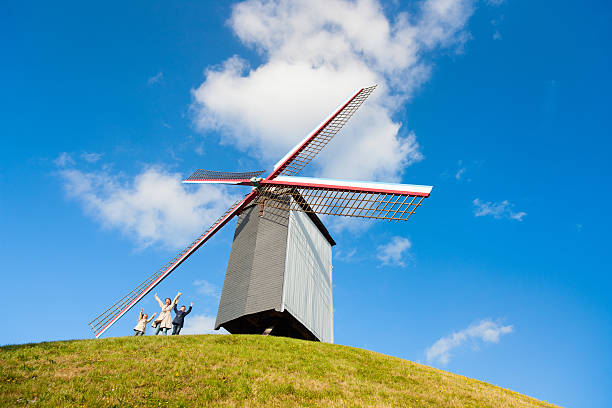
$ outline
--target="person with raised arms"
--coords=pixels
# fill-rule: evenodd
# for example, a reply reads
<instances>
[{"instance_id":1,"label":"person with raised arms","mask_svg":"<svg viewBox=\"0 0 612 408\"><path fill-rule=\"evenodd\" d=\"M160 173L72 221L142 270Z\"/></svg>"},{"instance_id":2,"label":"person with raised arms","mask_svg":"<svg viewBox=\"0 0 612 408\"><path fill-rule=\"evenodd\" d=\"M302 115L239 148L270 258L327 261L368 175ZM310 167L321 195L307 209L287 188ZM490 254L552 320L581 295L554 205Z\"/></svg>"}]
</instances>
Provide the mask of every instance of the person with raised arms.
<instances>
[{"instance_id":1,"label":"person with raised arms","mask_svg":"<svg viewBox=\"0 0 612 408\"><path fill-rule=\"evenodd\" d=\"M172 319L171 312L173 308L176 304L179 298L183 294L179 291L173 301L169 300L171 299L166 297L165 302L162 303L156 292L154 297L158 303L161 308L161 311L159 315L155 320L152 325L156 330L155 335L158 335L162 330L164 335L166 335L169 329L172 328Z\"/></svg>"},{"instance_id":2,"label":"person with raised arms","mask_svg":"<svg viewBox=\"0 0 612 408\"><path fill-rule=\"evenodd\" d=\"M185 306L181 306L180 310L178 310L176 304L174 307L175 317L172 323L173 327L172 335L178 335L183 327L184 322L184 318L192 311L193 303L191 301L189 309L185 312Z\"/></svg>"},{"instance_id":3,"label":"person with raised arms","mask_svg":"<svg viewBox=\"0 0 612 408\"><path fill-rule=\"evenodd\" d=\"M156 313L153 314L149 320L148 315L143 313L143 308L141 308L139 315L138 322L136 326L134 328L134 336L141 336L145 334L146 326L146 324L150 322L155 317Z\"/></svg>"}]
</instances>

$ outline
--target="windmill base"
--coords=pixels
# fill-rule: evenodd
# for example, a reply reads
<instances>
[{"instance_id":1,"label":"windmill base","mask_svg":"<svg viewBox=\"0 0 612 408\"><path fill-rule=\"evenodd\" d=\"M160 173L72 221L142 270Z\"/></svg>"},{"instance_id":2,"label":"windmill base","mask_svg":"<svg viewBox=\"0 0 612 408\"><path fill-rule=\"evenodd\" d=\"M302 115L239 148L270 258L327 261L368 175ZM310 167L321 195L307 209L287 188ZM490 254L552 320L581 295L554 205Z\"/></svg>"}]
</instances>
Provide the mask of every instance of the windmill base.
<instances>
[{"instance_id":1,"label":"windmill base","mask_svg":"<svg viewBox=\"0 0 612 408\"><path fill-rule=\"evenodd\" d=\"M219 327L222 327L232 334L262 334L266 329L273 328L268 334L272 336L277 336L288 337L313 341L319 341L317 337L287 311L281 312L274 310L270 310L242 316L233 320L224 323Z\"/></svg>"}]
</instances>

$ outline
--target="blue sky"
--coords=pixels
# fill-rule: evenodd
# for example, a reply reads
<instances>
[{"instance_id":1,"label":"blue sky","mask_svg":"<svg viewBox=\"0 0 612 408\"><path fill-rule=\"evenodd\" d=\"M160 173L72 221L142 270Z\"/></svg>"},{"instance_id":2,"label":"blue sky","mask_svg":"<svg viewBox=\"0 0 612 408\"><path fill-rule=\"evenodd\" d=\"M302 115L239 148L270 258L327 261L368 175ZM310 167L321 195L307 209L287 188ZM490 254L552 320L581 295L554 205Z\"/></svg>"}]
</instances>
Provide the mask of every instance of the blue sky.
<instances>
[{"instance_id":1,"label":"blue sky","mask_svg":"<svg viewBox=\"0 0 612 408\"><path fill-rule=\"evenodd\" d=\"M355 89L377 81L380 87L326 152L301 174L435 185L431 196L408 223L368 223L326 219L338 244L334 251L335 342L422 362L565 406L604 407L612 398L612 312L609 243L610 162L611 10L606 2L439 1L379 3L373 0L354 4L338 1L321 8L316 1L297 7L275 4L263 9L258 2L130 2L39 4L4 3L0 22L2 48L0 118L3 125L0 170L0 249L4 261L2 306L7 313L0 344L93 337L86 323L158 268L209 225L240 190L183 186L178 182L197 168L228 170L271 169L272 164ZM180 291L195 304L188 328L193 332L206 332L215 316L233 234L233 223L209 242L157 288L162 297ZM109 336L129 335L138 315L135 308L108 332ZM150 295L141 304L150 314L157 309Z\"/></svg>"}]
</instances>

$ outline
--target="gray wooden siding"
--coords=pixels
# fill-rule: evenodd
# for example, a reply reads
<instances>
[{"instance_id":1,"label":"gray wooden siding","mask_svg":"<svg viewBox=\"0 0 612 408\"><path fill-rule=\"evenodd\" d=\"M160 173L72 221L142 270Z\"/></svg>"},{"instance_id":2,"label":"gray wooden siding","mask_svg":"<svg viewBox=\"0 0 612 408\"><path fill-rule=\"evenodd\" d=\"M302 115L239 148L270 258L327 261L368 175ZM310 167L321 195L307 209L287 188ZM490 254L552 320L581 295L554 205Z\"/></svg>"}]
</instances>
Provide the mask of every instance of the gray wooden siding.
<instances>
[{"instance_id":1,"label":"gray wooden siding","mask_svg":"<svg viewBox=\"0 0 612 408\"><path fill-rule=\"evenodd\" d=\"M259 217L259 206L254 205L244 210L239 216L219 306L215 327L217 328L224 323L244 315L273 309L280 311L287 239L288 221L288 211L266 207L263 216Z\"/></svg>"},{"instance_id":2,"label":"gray wooden siding","mask_svg":"<svg viewBox=\"0 0 612 408\"><path fill-rule=\"evenodd\" d=\"M292 211L289 218L288 241L286 255L283 296L283 307L312 332L321 341L333 343L333 310L332 287L332 246L308 216L304 213Z\"/></svg>"}]
</instances>

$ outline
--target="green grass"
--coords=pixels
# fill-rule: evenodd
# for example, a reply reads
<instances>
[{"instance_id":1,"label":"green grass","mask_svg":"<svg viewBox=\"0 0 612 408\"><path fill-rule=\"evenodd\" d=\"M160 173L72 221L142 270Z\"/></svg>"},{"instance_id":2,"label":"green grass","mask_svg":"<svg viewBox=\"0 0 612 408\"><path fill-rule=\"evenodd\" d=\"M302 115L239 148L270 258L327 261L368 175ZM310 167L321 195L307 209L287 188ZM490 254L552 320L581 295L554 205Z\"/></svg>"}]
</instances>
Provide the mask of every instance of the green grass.
<instances>
[{"instance_id":1,"label":"green grass","mask_svg":"<svg viewBox=\"0 0 612 408\"><path fill-rule=\"evenodd\" d=\"M101 340L65 341L0 347L0 406L102 406L109 407L148 406L195 407L199 406L290 407L296 406L321 407L547 407L554 406L499 387L404 360L356 348L276 337L203 335L199 336L160 336L112 338Z\"/></svg>"}]
</instances>

